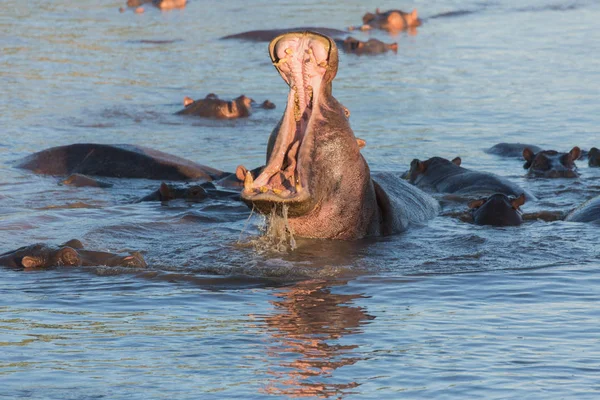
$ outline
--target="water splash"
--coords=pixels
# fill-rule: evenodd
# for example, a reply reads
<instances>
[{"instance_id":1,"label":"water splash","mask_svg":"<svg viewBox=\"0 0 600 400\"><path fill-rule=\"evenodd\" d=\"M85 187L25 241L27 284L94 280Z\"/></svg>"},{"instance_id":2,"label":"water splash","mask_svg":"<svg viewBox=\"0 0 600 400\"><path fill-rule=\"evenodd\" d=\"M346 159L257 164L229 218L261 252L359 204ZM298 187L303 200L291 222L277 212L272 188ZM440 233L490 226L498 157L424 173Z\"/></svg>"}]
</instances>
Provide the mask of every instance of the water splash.
<instances>
[{"instance_id":1,"label":"water splash","mask_svg":"<svg viewBox=\"0 0 600 400\"><path fill-rule=\"evenodd\" d=\"M293 230L289 224L288 217L288 206L284 205L280 206L274 205L269 215L265 217L264 224L261 228L261 236L254 243L257 250L273 251L280 252L286 252L289 250L295 250L297 246L294 236Z\"/></svg>"}]
</instances>

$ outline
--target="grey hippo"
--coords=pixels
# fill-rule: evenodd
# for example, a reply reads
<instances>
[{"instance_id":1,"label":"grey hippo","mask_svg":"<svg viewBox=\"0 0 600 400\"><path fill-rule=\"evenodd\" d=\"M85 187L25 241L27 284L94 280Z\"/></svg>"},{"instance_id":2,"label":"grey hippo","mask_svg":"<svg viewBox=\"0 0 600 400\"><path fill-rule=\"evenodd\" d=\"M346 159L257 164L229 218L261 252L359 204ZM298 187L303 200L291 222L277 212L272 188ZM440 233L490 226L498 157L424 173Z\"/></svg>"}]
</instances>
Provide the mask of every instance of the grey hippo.
<instances>
[{"instance_id":1,"label":"grey hippo","mask_svg":"<svg viewBox=\"0 0 600 400\"><path fill-rule=\"evenodd\" d=\"M520 208L526 201L524 193L517 197L512 196L510 197L502 193L497 193L485 198L474 200L468 203L469 211L474 223L478 225L505 226L518 226L522 224L523 220L522 214Z\"/></svg>"},{"instance_id":2,"label":"grey hippo","mask_svg":"<svg viewBox=\"0 0 600 400\"><path fill-rule=\"evenodd\" d=\"M587 201L569 213L565 219L566 221L575 222L600 222L600 196L597 196Z\"/></svg>"},{"instance_id":3,"label":"grey hippo","mask_svg":"<svg viewBox=\"0 0 600 400\"><path fill-rule=\"evenodd\" d=\"M560 152L553 150L546 150L535 152L529 148L523 149L523 157L526 161L522 167L527 170L527 176L533 177L556 178L574 178L579 176L575 162L581 155L581 151L579 147L575 146L568 153Z\"/></svg>"},{"instance_id":4,"label":"grey hippo","mask_svg":"<svg viewBox=\"0 0 600 400\"><path fill-rule=\"evenodd\" d=\"M334 40L318 32L286 32L269 43L271 61L289 87L288 99L284 115L269 137L266 156L267 164L258 176L240 166L237 171L245 171L244 186L241 197L248 206L266 215L274 211L287 215L289 226L295 235L306 237L351 240L373 235L385 235L403 231L410 225L424 222L438 214L440 206L431 196L404 181L395 173L371 173L368 164L360 152L360 146L350 126L345 108L332 95L332 83L338 69L338 50Z\"/></svg>"}]
</instances>

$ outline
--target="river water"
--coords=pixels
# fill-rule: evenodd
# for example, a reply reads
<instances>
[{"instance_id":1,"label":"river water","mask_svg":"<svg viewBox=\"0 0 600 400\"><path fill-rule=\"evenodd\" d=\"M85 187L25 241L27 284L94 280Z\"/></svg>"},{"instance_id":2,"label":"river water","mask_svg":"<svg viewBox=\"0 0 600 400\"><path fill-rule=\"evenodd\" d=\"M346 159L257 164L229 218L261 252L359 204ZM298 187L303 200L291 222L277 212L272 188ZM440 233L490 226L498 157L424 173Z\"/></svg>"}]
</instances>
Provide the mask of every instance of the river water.
<instances>
[{"instance_id":1,"label":"river water","mask_svg":"<svg viewBox=\"0 0 600 400\"><path fill-rule=\"evenodd\" d=\"M477 227L443 215L402 235L351 242L297 239L297 250L276 251L260 239L263 221L240 203L214 199L198 204L130 203L158 187L157 181L110 179L113 189L57 186L58 177L39 176L13 167L15 161L38 150L77 142L130 143L151 147L227 171L242 163L250 169L263 164L268 135L283 113L288 88L268 60L267 44L218 39L244 30L308 26L346 27L359 24L366 7L361 1L190 1L184 10L163 12L148 6L144 14L119 13L120 1L4 1L0 18L0 252L37 242L60 243L79 237L88 248L118 252L141 250L150 266L144 272L102 267L35 271L0 270L0 398L59 399L195 399L320 397L357 399L452 398L596 399L600 397L600 312L600 249L597 224L534 221L515 228ZM350 111L353 131L368 144L362 151L373 170L405 171L413 158L462 156L463 166L506 176L534 193L539 201L524 204L523 211L566 211L600 193L600 172L579 161L580 179L526 180L521 161L487 154L482 150L500 142L523 142L563 151L600 145L598 96L600 92L600 5L592 0L468 1L446 0L402 4L382 0L379 8L417 7L425 22L414 34L373 32L369 35L399 45L399 52L371 57L342 54L333 93ZM276 103L277 110L257 110L249 119L225 122L174 116L186 95L197 99L211 92L230 99L241 94ZM449 11L465 12L433 18Z\"/></svg>"}]
</instances>

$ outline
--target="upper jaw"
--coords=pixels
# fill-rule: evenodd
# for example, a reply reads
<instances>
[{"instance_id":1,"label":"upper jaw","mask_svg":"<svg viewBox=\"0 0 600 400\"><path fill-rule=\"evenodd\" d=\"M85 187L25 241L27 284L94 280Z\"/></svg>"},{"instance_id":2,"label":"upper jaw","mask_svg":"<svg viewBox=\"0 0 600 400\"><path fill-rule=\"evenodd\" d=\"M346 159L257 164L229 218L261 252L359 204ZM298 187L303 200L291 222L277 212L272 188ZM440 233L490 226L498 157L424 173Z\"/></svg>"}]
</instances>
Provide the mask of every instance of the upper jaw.
<instances>
[{"instance_id":1,"label":"upper jaw","mask_svg":"<svg viewBox=\"0 0 600 400\"><path fill-rule=\"evenodd\" d=\"M255 178L248 170L245 174L242 198L247 204L257 207L259 211L268 213L274 204L288 204L290 208L289 216L300 215L308 211L311 201L309 186L310 155L314 140L312 133L313 114L319 104L323 79L328 70L329 55L332 40L319 34L308 32L294 32L279 36L272 41L269 48L272 61L279 72L290 88L286 109L277 134L274 145L267 164L260 175Z\"/></svg>"}]
</instances>

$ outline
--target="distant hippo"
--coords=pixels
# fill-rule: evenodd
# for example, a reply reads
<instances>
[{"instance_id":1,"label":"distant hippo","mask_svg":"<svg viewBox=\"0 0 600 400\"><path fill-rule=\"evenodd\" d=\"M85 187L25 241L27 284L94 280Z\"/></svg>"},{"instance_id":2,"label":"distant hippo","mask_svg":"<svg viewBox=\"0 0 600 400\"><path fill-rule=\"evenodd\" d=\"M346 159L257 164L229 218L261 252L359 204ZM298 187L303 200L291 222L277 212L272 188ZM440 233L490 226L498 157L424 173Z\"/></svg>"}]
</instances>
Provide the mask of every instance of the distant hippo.
<instances>
[{"instance_id":1,"label":"distant hippo","mask_svg":"<svg viewBox=\"0 0 600 400\"><path fill-rule=\"evenodd\" d=\"M591 167L600 167L600 151L597 147L592 147L589 151L587 155L588 161L588 165Z\"/></svg>"},{"instance_id":2,"label":"distant hippo","mask_svg":"<svg viewBox=\"0 0 600 400\"><path fill-rule=\"evenodd\" d=\"M182 115L191 115L210 118L227 119L244 118L250 116L252 109L252 105L258 108L272 109L276 106L271 102L267 100L260 105L256 105L254 100L244 95L242 95L230 101L220 100L217 95L210 93L203 99L195 101L188 97L184 98L184 108L175 114Z\"/></svg>"},{"instance_id":3,"label":"distant hippo","mask_svg":"<svg viewBox=\"0 0 600 400\"><path fill-rule=\"evenodd\" d=\"M368 54L381 54L390 51L397 52L398 44L396 43L387 44L377 39L370 39L366 42L350 37L349 37L343 40L335 40L337 46L347 53L351 53L359 55Z\"/></svg>"},{"instance_id":4,"label":"distant hippo","mask_svg":"<svg viewBox=\"0 0 600 400\"><path fill-rule=\"evenodd\" d=\"M26 157L17 163L16 167L30 170L38 174L57 175L66 175L75 173L108 177L131 178L139 178L177 181L185 180L208 181L222 178L230 174L178 157L145 147L125 144L111 145L82 143L55 147L38 152Z\"/></svg>"},{"instance_id":5,"label":"distant hippo","mask_svg":"<svg viewBox=\"0 0 600 400\"><path fill-rule=\"evenodd\" d=\"M474 171L461 167L461 160L458 156L451 161L440 157L433 157L427 160L421 161L415 158L411 163L410 169L407 175L410 182L423 189L428 189L440 193L449 193L472 196L475 195L491 195L496 193L500 193L511 196L519 196L524 193L528 199L535 200L534 196L512 182L506 179L490 173Z\"/></svg>"},{"instance_id":6,"label":"distant hippo","mask_svg":"<svg viewBox=\"0 0 600 400\"><path fill-rule=\"evenodd\" d=\"M320 33L332 37L342 37L347 35L346 31L336 29L320 27L298 27L294 28L260 30L248 31L223 37L220 39L238 39L261 42L269 42L275 38L287 32L310 31Z\"/></svg>"},{"instance_id":7,"label":"distant hippo","mask_svg":"<svg viewBox=\"0 0 600 400\"><path fill-rule=\"evenodd\" d=\"M245 172L242 200L250 207L263 214L277 213L286 217L286 226L296 235L304 237L352 240L372 235L384 235L403 231L410 225L427 221L439 213L439 205L431 196L408 184L391 172L372 174L360 151L358 142L350 126L345 108L332 96L332 82L338 70L338 51L334 40L317 32L290 32L277 37L268 45L271 61L289 87L288 101L283 117L271 134L267 147L267 164L257 177L243 167L237 167L240 172Z\"/></svg>"},{"instance_id":8,"label":"distant hippo","mask_svg":"<svg viewBox=\"0 0 600 400\"><path fill-rule=\"evenodd\" d=\"M493 154L501 156L508 157L523 158L523 151L528 148L535 153L542 151L542 148L534 145L518 143L500 143L495 145L490 148L484 151L489 154Z\"/></svg>"},{"instance_id":9,"label":"distant hippo","mask_svg":"<svg viewBox=\"0 0 600 400\"><path fill-rule=\"evenodd\" d=\"M469 210L475 224L481 225L504 226L517 226L521 225L523 221L522 214L519 207L525 203L525 195L523 194L517 197L509 197L502 193L496 193L486 198L475 200L468 203Z\"/></svg>"},{"instance_id":10,"label":"distant hippo","mask_svg":"<svg viewBox=\"0 0 600 400\"><path fill-rule=\"evenodd\" d=\"M171 9L184 8L186 5L187 0L127 0L127 7L138 7L150 3L162 10L167 10Z\"/></svg>"},{"instance_id":11,"label":"distant hippo","mask_svg":"<svg viewBox=\"0 0 600 400\"><path fill-rule=\"evenodd\" d=\"M394 33L411 28L416 28L422 24L421 18L420 20L416 9L409 13L399 10L391 10L384 12L382 12L377 8L374 14L372 13L366 13L363 17L363 25L359 27L350 27L350 30L358 29L362 30L375 29L379 29Z\"/></svg>"},{"instance_id":12,"label":"distant hippo","mask_svg":"<svg viewBox=\"0 0 600 400\"><path fill-rule=\"evenodd\" d=\"M79 187L88 187L109 188L113 186L113 184L96 179L82 174L75 173L70 175L64 179L59 182L60 185L65 185Z\"/></svg>"},{"instance_id":13,"label":"distant hippo","mask_svg":"<svg viewBox=\"0 0 600 400\"><path fill-rule=\"evenodd\" d=\"M600 222L600 195L587 201L569 213L565 219L566 221L575 222Z\"/></svg>"},{"instance_id":14,"label":"distant hippo","mask_svg":"<svg viewBox=\"0 0 600 400\"><path fill-rule=\"evenodd\" d=\"M85 250L81 242L77 238L58 246L54 246L41 243L23 247L0 255L0 265L15 268L45 268L59 266L98 266L102 265L114 267L118 266L142 268L148 267L142 256L139 252L133 252L128 255L120 255L107 252Z\"/></svg>"},{"instance_id":15,"label":"distant hippo","mask_svg":"<svg viewBox=\"0 0 600 400\"><path fill-rule=\"evenodd\" d=\"M150 201L155 201L166 202L177 199L182 199L188 202L200 202L206 199L207 195L207 191L200 185L181 186L177 186L163 182L162 182L158 190L155 191L150 194L143 197L136 201L136 203Z\"/></svg>"},{"instance_id":16,"label":"distant hippo","mask_svg":"<svg viewBox=\"0 0 600 400\"><path fill-rule=\"evenodd\" d=\"M527 147L523 151L523 157L526 161L522 167L528 170L526 175L534 177L559 178L574 178L579 176L574 161L578 159L581 151L579 147L575 146L569 153L563 153L552 150L545 150L536 153Z\"/></svg>"}]
</instances>

